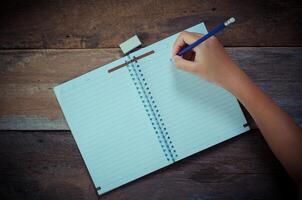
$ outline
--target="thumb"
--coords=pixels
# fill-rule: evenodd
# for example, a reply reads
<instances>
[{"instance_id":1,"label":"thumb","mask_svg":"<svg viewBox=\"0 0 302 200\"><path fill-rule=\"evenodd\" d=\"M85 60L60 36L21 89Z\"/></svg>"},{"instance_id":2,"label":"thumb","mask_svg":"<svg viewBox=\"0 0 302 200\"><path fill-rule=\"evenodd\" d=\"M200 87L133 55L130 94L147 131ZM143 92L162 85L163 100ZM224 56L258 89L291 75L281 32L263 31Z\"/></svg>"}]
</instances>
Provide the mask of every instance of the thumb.
<instances>
[{"instance_id":1,"label":"thumb","mask_svg":"<svg viewBox=\"0 0 302 200\"><path fill-rule=\"evenodd\" d=\"M176 55L173 56L174 63L177 67L181 69L189 72L194 73L196 69L196 65L193 61L189 61L184 59L180 56Z\"/></svg>"}]
</instances>

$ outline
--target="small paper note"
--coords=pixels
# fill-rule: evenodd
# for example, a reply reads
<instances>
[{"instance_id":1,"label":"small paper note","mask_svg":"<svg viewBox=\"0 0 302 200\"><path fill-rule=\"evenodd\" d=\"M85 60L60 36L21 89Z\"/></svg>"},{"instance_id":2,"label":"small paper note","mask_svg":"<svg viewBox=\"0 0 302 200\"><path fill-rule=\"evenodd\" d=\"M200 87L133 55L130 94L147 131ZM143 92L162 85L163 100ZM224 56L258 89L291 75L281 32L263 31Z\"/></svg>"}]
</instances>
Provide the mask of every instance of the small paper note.
<instances>
[{"instance_id":1,"label":"small paper note","mask_svg":"<svg viewBox=\"0 0 302 200\"><path fill-rule=\"evenodd\" d=\"M137 35L136 35L132 37L131 38L124 42L119 45L124 54L125 54L137 47L141 45L142 44Z\"/></svg>"}]
</instances>

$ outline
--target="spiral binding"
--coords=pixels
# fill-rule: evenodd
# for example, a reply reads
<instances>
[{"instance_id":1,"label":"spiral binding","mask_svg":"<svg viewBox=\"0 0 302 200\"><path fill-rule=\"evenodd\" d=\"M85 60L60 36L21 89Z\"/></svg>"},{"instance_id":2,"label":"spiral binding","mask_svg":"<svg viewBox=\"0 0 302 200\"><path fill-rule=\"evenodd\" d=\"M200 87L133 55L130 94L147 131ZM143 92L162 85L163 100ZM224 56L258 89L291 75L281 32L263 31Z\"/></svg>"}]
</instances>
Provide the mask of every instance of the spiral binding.
<instances>
[{"instance_id":1,"label":"spiral binding","mask_svg":"<svg viewBox=\"0 0 302 200\"><path fill-rule=\"evenodd\" d=\"M137 60L132 63L128 65L127 64L127 68L133 81L136 88L150 120L159 142L165 155L167 160L175 162L175 161L178 156L174 146L172 142L167 129L155 102L147 82L146 81L139 64L138 64ZM128 54L128 58L131 60L130 56Z\"/></svg>"}]
</instances>

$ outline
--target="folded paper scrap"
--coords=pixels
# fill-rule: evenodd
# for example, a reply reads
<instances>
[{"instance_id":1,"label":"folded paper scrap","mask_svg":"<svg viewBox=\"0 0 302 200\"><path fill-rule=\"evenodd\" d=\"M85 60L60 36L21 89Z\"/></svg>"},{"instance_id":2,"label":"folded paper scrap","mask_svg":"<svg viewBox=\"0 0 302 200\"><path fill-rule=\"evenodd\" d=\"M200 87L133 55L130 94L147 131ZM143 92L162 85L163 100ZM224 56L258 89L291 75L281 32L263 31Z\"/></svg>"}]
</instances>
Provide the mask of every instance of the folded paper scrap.
<instances>
[{"instance_id":1,"label":"folded paper scrap","mask_svg":"<svg viewBox=\"0 0 302 200\"><path fill-rule=\"evenodd\" d=\"M142 44L137 35L136 35L132 37L126 41L120 44L119 46L123 52L125 54L136 48Z\"/></svg>"}]
</instances>

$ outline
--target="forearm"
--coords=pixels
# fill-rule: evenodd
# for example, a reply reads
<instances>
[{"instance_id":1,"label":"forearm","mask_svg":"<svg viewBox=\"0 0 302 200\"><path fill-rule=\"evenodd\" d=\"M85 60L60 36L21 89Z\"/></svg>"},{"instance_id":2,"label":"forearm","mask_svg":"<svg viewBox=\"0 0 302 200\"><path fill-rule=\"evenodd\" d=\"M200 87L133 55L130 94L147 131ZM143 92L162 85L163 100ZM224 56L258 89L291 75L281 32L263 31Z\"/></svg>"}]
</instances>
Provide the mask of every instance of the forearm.
<instances>
[{"instance_id":1,"label":"forearm","mask_svg":"<svg viewBox=\"0 0 302 200\"><path fill-rule=\"evenodd\" d=\"M192 43L203 36L196 33L183 32L176 40L172 52L175 65L179 68L197 75L204 79L223 87L233 93L245 107L253 117L267 142L276 156L287 170L290 175L295 179L300 186L302 185L302 159L300 159L302 151L302 132L300 127L281 109L251 81L245 73L234 63L221 44L215 37L211 37L207 41L193 49L195 56L188 60L176 55L184 46Z\"/></svg>"},{"instance_id":2,"label":"forearm","mask_svg":"<svg viewBox=\"0 0 302 200\"><path fill-rule=\"evenodd\" d=\"M249 79L247 75L238 68L234 77L238 77L234 80L232 80L226 89L227 89L236 96L249 112L255 121L261 132L274 153L279 160L287 170L292 177L301 185L302 179L302 161L301 157L302 149L302 133L301 129L292 119L292 118L273 102L273 100L264 93Z\"/></svg>"}]
</instances>

